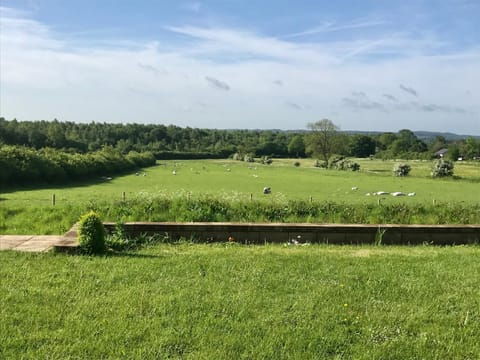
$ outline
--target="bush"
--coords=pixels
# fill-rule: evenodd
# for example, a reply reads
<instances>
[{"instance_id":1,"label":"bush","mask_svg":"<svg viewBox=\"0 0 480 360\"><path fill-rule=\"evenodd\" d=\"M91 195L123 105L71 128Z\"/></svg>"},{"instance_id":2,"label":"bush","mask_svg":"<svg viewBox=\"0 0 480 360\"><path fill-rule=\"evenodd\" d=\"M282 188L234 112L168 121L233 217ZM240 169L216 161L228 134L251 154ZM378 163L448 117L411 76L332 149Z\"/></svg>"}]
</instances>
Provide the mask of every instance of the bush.
<instances>
[{"instance_id":1,"label":"bush","mask_svg":"<svg viewBox=\"0 0 480 360\"><path fill-rule=\"evenodd\" d=\"M263 164L270 165L273 161L271 157L267 156L263 156L260 161Z\"/></svg>"},{"instance_id":2,"label":"bush","mask_svg":"<svg viewBox=\"0 0 480 360\"><path fill-rule=\"evenodd\" d=\"M328 166L328 165L325 161L321 161L317 159L314 163L314 167L323 168L327 168Z\"/></svg>"},{"instance_id":3,"label":"bush","mask_svg":"<svg viewBox=\"0 0 480 360\"><path fill-rule=\"evenodd\" d=\"M102 222L98 214L93 211L91 211L80 218L78 230L78 239L81 250L86 253L91 254L100 254L104 252L106 248L105 243L105 230L103 226Z\"/></svg>"},{"instance_id":4,"label":"bush","mask_svg":"<svg viewBox=\"0 0 480 360\"><path fill-rule=\"evenodd\" d=\"M394 165L393 171L395 176L399 177L403 177L408 176L411 169L411 166L407 164L398 163Z\"/></svg>"},{"instance_id":5,"label":"bush","mask_svg":"<svg viewBox=\"0 0 480 360\"><path fill-rule=\"evenodd\" d=\"M296 161L292 164L296 167L300 167L301 163L298 161Z\"/></svg>"},{"instance_id":6,"label":"bush","mask_svg":"<svg viewBox=\"0 0 480 360\"><path fill-rule=\"evenodd\" d=\"M434 164L434 166L431 173L432 177L446 177L453 176L453 173L454 165L452 161L442 159L438 159Z\"/></svg>"},{"instance_id":7,"label":"bush","mask_svg":"<svg viewBox=\"0 0 480 360\"><path fill-rule=\"evenodd\" d=\"M338 170L342 170L359 171L360 169L360 165L342 156L334 156L330 161L329 168Z\"/></svg>"}]
</instances>

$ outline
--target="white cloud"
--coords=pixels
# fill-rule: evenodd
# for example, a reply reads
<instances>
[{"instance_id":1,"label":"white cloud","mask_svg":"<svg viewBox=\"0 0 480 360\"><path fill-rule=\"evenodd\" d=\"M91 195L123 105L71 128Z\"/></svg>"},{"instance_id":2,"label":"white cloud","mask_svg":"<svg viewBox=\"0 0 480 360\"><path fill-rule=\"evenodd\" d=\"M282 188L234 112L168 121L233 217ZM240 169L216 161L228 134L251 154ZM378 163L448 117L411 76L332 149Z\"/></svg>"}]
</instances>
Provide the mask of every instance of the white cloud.
<instances>
[{"instance_id":1,"label":"white cloud","mask_svg":"<svg viewBox=\"0 0 480 360\"><path fill-rule=\"evenodd\" d=\"M186 37L187 42L133 42L117 39L121 46L110 43L104 47L101 42L79 44L64 34L55 33L45 25L29 18L28 14L2 9L0 99L1 117L24 119L58 119L78 121L157 122L199 127L240 128L304 128L305 124L329 116L344 129L391 130L403 128L451 131L480 134L478 95L480 91L480 49L467 49L438 55L434 53L445 45L430 35L412 37L405 33L386 34L380 38L310 43L264 36L252 31L218 27L206 28L187 26L167 27L169 31ZM399 88L399 84L407 84L419 94L415 104L407 103L413 98ZM218 91L216 84L226 85L230 91ZM363 98L360 93L368 94L368 99Z\"/></svg>"}]
</instances>

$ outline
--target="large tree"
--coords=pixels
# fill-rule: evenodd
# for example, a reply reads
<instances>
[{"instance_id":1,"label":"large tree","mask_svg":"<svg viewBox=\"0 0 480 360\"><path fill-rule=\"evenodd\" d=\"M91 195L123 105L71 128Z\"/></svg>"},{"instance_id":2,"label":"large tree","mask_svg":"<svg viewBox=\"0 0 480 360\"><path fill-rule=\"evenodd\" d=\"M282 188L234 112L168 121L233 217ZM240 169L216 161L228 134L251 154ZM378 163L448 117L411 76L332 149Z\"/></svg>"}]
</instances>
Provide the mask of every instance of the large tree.
<instances>
[{"instance_id":1,"label":"large tree","mask_svg":"<svg viewBox=\"0 0 480 360\"><path fill-rule=\"evenodd\" d=\"M323 119L314 123L310 123L306 126L312 131L306 136L305 141L306 147L311 154L321 157L328 166L330 156L334 153L338 147L338 142L339 134L338 136L339 127L330 120L328 119Z\"/></svg>"}]
</instances>

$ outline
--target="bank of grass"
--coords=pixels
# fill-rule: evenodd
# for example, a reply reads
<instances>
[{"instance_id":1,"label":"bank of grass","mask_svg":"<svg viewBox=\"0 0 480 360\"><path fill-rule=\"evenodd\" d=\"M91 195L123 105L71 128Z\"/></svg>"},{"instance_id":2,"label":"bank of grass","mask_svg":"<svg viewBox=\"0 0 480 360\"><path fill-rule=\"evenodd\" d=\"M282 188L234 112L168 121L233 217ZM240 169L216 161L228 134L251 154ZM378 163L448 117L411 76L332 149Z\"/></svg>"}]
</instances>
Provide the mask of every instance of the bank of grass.
<instances>
[{"instance_id":1,"label":"bank of grass","mask_svg":"<svg viewBox=\"0 0 480 360\"><path fill-rule=\"evenodd\" d=\"M195 245L185 243L156 245L139 251L115 256L93 257L0 252L0 358L61 358L65 359L120 358L156 359L161 358L212 359L252 358L259 359L353 359L475 359L480 357L480 291L478 285L480 278L480 247L339 247L314 245L306 247L264 246L242 246L229 244Z\"/></svg>"}]
</instances>

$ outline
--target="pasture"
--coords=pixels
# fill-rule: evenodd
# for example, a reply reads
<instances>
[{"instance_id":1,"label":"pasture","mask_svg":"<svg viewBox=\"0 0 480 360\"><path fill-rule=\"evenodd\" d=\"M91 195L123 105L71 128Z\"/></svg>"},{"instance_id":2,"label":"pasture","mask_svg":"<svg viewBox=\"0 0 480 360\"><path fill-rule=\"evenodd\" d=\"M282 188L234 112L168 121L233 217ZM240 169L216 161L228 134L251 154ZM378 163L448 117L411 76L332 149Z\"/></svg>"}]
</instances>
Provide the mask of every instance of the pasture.
<instances>
[{"instance_id":1,"label":"pasture","mask_svg":"<svg viewBox=\"0 0 480 360\"><path fill-rule=\"evenodd\" d=\"M135 252L103 257L93 257L0 252L0 357L29 359L48 358L106 358L153 359L163 358L212 359L262 358L267 359L475 359L480 357L480 291L478 285L480 278L479 247L363 247L314 245L306 247L273 245L261 246L242 246L233 244L197 245L179 243L155 245Z\"/></svg>"},{"instance_id":2,"label":"pasture","mask_svg":"<svg viewBox=\"0 0 480 360\"><path fill-rule=\"evenodd\" d=\"M480 163L456 163L455 179L433 179L429 177L431 161L409 161L412 169L410 177L400 178L392 176L393 161L369 160L357 160L361 165L361 172L352 172L328 170L313 167L313 160L302 160L299 167L293 167L294 159L279 159L270 165L224 160L160 161L156 166L139 171L138 175L133 173L106 180L112 174L105 174L105 178L93 182L61 187L49 186L33 189L6 189L0 195L0 233L55 233L60 234L68 229L82 213L92 208L99 210L107 221L139 220L176 221L197 221L203 217L174 216L173 210L166 215L144 218L144 213L127 210L122 215L112 210L121 207L124 192L126 201L147 202L153 199L170 199L178 202L197 199L215 199L233 206L238 203L251 201L276 205L293 201L321 204L336 204L338 208L342 206L364 207L368 210L378 205L397 207L424 206L448 207L454 205L465 207L473 206L473 218L464 222L476 221L479 215L477 207L480 203ZM342 217L318 218L310 217L296 219L292 216L287 221L338 221L342 222L369 221L384 221L382 217L370 220L360 217L349 220ZM219 217L219 221L268 221L269 217L263 218L232 215L228 217ZM448 220L428 219L428 208L423 221L421 217L406 221L433 223L441 221L461 223L463 215L458 219ZM416 196L367 196L378 191L412 193ZM261 192L266 185L272 188L272 194L266 196ZM52 206L52 194L56 197L56 205Z\"/></svg>"}]
</instances>

